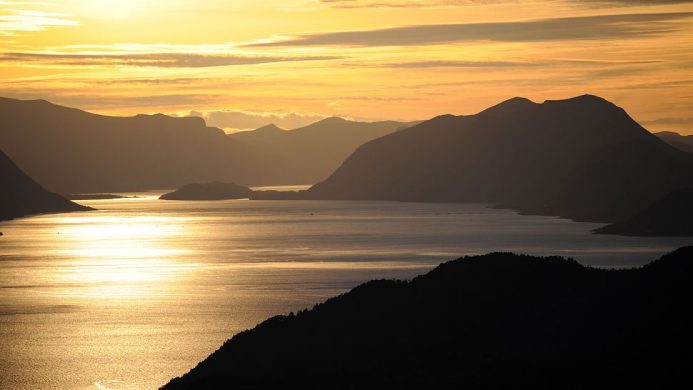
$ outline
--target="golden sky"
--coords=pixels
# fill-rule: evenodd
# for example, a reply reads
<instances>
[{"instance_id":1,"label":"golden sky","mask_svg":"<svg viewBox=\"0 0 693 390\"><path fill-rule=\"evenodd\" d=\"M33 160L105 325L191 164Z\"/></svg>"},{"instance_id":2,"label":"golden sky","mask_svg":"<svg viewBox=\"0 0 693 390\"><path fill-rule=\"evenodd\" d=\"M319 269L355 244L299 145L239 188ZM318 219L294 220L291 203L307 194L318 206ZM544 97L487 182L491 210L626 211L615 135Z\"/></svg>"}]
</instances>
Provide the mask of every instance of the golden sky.
<instances>
[{"instance_id":1,"label":"golden sky","mask_svg":"<svg viewBox=\"0 0 693 390\"><path fill-rule=\"evenodd\" d=\"M620 105L650 130L674 130L693 135L693 1L669 0L291 0L70 0L0 1L0 97L39 98L100 113L126 115L157 112L176 113L230 111L282 116L291 114L297 120L333 115L370 119L426 119L443 113L470 114L509 97L524 96L538 102L588 93L600 95Z\"/></svg>"}]
</instances>

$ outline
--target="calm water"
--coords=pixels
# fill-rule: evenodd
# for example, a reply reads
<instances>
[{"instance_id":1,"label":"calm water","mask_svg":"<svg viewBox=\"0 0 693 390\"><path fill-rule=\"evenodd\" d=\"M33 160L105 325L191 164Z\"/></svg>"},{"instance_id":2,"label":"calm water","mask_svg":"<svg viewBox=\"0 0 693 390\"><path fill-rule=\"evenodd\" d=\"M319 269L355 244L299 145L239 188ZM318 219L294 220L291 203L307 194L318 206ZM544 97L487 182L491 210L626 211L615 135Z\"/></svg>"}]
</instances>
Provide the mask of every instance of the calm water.
<instances>
[{"instance_id":1,"label":"calm water","mask_svg":"<svg viewBox=\"0 0 693 390\"><path fill-rule=\"evenodd\" d=\"M501 250L537 254L556 254L574 257L585 264L610 267L638 266L684 244L693 244L690 239L648 239L590 235L589 231L598 226L545 217L520 216L508 211L487 209L480 205L374 202L262 201L180 202L160 201L153 198L84 201L100 211L41 216L0 223L0 302L0 389L154 389L193 367L230 336L274 314L299 310L372 278L408 278L461 255Z\"/></svg>"}]
</instances>

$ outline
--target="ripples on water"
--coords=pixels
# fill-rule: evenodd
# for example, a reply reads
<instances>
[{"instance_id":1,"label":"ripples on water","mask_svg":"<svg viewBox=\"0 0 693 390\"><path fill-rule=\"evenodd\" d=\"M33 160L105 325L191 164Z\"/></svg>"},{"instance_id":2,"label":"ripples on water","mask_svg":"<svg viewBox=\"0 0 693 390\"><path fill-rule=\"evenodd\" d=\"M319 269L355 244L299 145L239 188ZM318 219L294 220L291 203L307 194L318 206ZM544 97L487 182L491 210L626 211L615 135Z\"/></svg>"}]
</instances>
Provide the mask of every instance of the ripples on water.
<instances>
[{"instance_id":1,"label":"ripples on water","mask_svg":"<svg viewBox=\"0 0 693 390\"><path fill-rule=\"evenodd\" d=\"M480 205L377 202L262 201L174 202L147 198L83 201L100 211L40 216L0 223L0 302L0 388L25 389L46 388L122 389L155 388L190 369L233 334L275 314L299 310L372 278L410 278L440 263L464 255L503 250L542 255L555 254L574 257L584 264L603 267L637 266L679 246L692 243L690 239L629 238L588 234L599 225L572 222L551 217L519 216L510 211L487 209Z\"/></svg>"}]
</instances>

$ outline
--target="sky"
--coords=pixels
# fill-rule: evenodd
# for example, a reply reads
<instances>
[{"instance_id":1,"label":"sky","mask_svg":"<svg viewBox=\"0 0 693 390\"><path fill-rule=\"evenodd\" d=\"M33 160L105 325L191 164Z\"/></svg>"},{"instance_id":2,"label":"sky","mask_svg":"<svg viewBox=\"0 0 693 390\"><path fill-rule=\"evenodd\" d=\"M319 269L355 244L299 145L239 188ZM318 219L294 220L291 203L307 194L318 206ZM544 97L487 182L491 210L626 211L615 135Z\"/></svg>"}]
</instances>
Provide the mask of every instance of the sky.
<instances>
[{"instance_id":1,"label":"sky","mask_svg":"<svg viewBox=\"0 0 693 390\"><path fill-rule=\"evenodd\" d=\"M693 0L263 0L74 0L0 1L0 96L27 99L42 99L103 114L122 115L160 112L170 114L204 116L214 126L233 128L251 127L267 118L290 129L332 115L371 120L423 120L442 114L472 114L505 99L520 95L538 102L590 93L604 97L624 108L650 131L671 130L693 135Z\"/></svg>"}]
</instances>

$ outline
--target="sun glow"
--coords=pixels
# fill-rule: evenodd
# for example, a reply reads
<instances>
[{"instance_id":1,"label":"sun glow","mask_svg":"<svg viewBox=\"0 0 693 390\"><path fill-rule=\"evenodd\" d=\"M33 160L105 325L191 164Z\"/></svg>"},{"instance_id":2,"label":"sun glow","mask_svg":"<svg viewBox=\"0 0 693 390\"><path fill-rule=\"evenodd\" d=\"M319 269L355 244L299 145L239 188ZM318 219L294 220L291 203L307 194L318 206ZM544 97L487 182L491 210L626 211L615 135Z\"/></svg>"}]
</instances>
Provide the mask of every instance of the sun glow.
<instances>
[{"instance_id":1,"label":"sun glow","mask_svg":"<svg viewBox=\"0 0 693 390\"><path fill-rule=\"evenodd\" d=\"M174 241L180 234L180 220L154 216L113 217L108 215L86 214L73 217L59 217L63 226L60 233L63 246L55 252L72 260L65 263L60 272L53 276L61 283L66 283L69 287L60 294L95 299L108 299L141 298L163 292L176 283L182 275L194 268L194 265L183 262L180 257L188 252L175 246Z\"/></svg>"},{"instance_id":2,"label":"sun glow","mask_svg":"<svg viewBox=\"0 0 693 390\"><path fill-rule=\"evenodd\" d=\"M144 1L136 0L80 0L79 7L80 11L89 17L104 19L131 19L142 7Z\"/></svg>"}]
</instances>

